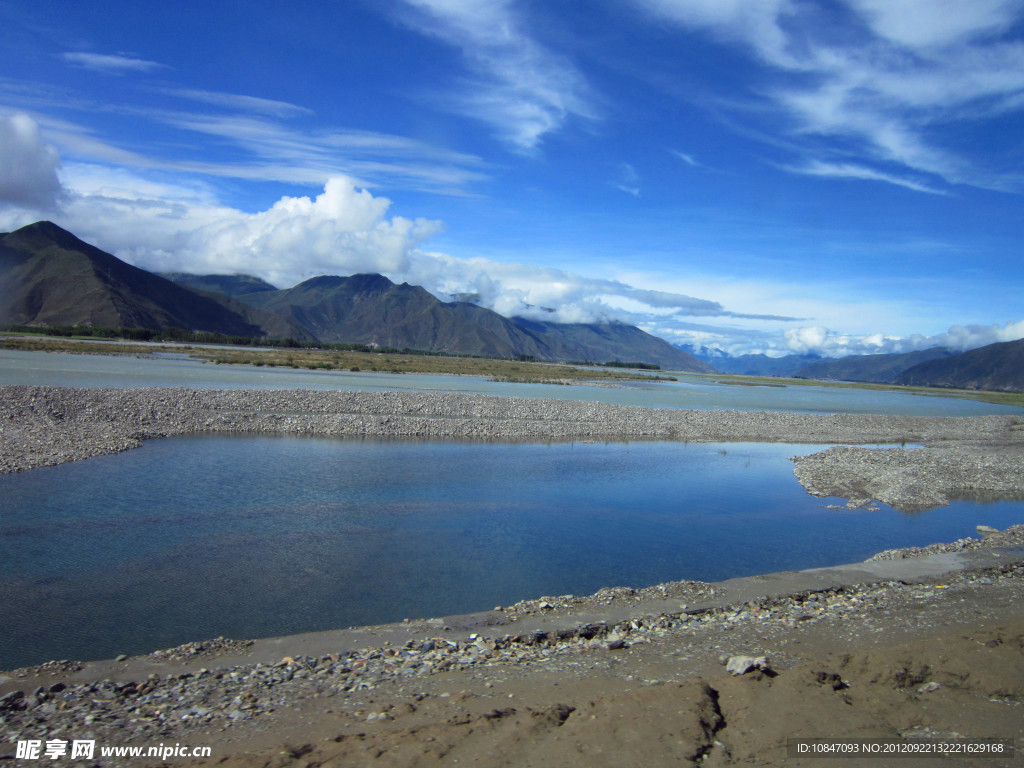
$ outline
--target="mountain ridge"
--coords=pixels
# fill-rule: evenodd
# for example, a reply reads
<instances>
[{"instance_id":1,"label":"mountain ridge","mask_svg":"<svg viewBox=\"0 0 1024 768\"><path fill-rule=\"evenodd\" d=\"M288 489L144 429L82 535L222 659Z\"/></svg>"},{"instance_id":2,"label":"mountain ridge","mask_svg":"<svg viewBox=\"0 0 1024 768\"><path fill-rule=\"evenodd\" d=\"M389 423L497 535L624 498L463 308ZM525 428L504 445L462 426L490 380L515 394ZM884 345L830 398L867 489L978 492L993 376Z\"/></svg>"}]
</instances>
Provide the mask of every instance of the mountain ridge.
<instances>
[{"instance_id":1,"label":"mountain ridge","mask_svg":"<svg viewBox=\"0 0 1024 768\"><path fill-rule=\"evenodd\" d=\"M268 335L262 324L268 324L283 332L291 330L303 337L301 328L281 324L277 318L265 316L249 307L236 306L218 297L195 292L147 271L133 266L85 242L51 222L44 221L29 225L13 232L0 234L0 323L32 325L80 325L98 327L140 327L157 329L176 327L235 335L259 337Z\"/></svg>"},{"instance_id":2,"label":"mountain ridge","mask_svg":"<svg viewBox=\"0 0 1024 768\"><path fill-rule=\"evenodd\" d=\"M467 302L443 302L418 285L396 284L383 275L317 276L289 289L279 289L253 276L169 274L174 280L137 268L83 241L51 222L43 221L0 235L0 323L25 325L165 328L170 327L260 338L293 338L300 341L353 343L455 354L475 354L499 357L527 356L549 361L642 362L682 371L711 371L711 367L653 335L623 324L600 326L543 323L507 317Z\"/></svg>"},{"instance_id":3,"label":"mountain ridge","mask_svg":"<svg viewBox=\"0 0 1024 768\"><path fill-rule=\"evenodd\" d=\"M923 362L904 371L895 378L893 383L905 385L934 386L1009 392L1024 391L1024 338L1012 341L999 342L957 354L950 357Z\"/></svg>"}]
</instances>

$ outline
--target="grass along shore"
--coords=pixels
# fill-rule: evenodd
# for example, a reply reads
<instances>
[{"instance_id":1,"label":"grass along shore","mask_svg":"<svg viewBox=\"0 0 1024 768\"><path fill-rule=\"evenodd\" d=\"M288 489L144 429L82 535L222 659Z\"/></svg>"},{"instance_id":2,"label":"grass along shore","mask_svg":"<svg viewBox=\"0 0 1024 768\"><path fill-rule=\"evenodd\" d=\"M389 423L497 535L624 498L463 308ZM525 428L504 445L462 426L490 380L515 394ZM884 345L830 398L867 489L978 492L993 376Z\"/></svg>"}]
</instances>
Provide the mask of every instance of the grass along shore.
<instances>
[{"instance_id":1,"label":"grass along shore","mask_svg":"<svg viewBox=\"0 0 1024 768\"><path fill-rule=\"evenodd\" d=\"M910 386L879 383L746 375L718 373L714 374L691 374L695 376L713 379L716 383L741 386L767 386L772 387L805 386L891 391L926 396L951 397L1010 406L1024 407L1024 392L1005 392L936 387Z\"/></svg>"},{"instance_id":2,"label":"grass along shore","mask_svg":"<svg viewBox=\"0 0 1024 768\"><path fill-rule=\"evenodd\" d=\"M244 365L306 369L483 376L496 380L521 383L576 384L585 381L645 380L650 381L677 381L675 376L617 368L606 368L542 362L470 357L352 351L346 350L288 348L228 348L212 346L142 342L100 342L84 339L57 338L9 332L0 333L0 349L108 355L151 355L159 352L182 354L217 364ZM688 373L687 375L728 385L781 387L796 386L811 386L892 391L927 396L950 397L1024 408L1024 393L987 391L947 388L714 373L710 374Z\"/></svg>"},{"instance_id":3,"label":"grass along shore","mask_svg":"<svg viewBox=\"0 0 1024 768\"><path fill-rule=\"evenodd\" d=\"M528 383L567 384L588 381L642 380L673 381L674 377L620 368L584 367L574 365L505 359L325 349L290 348L229 348L210 346L139 342L101 342L86 340L8 334L0 338L0 348L28 351L64 352L78 354L119 355L150 355L163 352L181 354L216 364L244 365L316 370L363 371L402 374L408 373L481 376L500 381Z\"/></svg>"}]
</instances>

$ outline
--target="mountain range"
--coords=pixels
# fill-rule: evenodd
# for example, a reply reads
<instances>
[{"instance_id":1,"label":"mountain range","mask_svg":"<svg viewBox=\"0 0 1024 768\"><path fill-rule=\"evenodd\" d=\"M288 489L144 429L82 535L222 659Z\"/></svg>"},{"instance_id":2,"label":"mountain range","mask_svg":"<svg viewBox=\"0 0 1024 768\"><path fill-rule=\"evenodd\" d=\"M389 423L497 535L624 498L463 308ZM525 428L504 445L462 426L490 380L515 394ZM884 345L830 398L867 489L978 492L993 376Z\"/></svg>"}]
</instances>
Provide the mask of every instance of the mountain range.
<instances>
[{"instance_id":1,"label":"mountain range","mask_svg":"<svg viewBox=\"0 0 1024 768\"><path fill-rule=\"evenodd\" d=\"M1002 391L1024 391L1024 338L1013 341L996 343L948 357L922 362L900 373L893 379L893 383L906 385L950 387Z\"/></svg>"},{"instance_id":2,"label":"mountain range","mask_svg":"<svg viewBox=\"0 0 1024 768\"><path fill-rule=\"evenodd\" d=\"M877 383L894 383L899 375L921 363L953 357L956 353L943 347L934 347L929 349L905 353L848 356L843 358L813 361L797 368L792 375L799 378L828 379L834 380Z\"/></svg>"},{"instance_id":3,"label":"mountain range","mask_svg":"<svg viewBox=\"0 0 1024 768\"><path fill-rule=\"evenodd\" d=\"M910 353L823 359L810 354L775 358L762 355L731 356L706 348L682 349L624 323L566 324L503 316L469 301L441 301L421 287L395 283L380 274L314 277L288 289L279 289L255 276L241 275L152 274L84 242L51 222L42 221L0 236L0 324L55 326L137 327L161 330L171 327L229 335L328 343L335 342L446 353L506 357L526 356L547 361L643 362L678 371L716 372L1008 391L1024 391L1024 340L1000 343L961 353L938 347Z\"/></svg>"},{"instance_id":4,"label":"mountain range","mask_svg":"<svg viewBox=\"0 0 1024 768\"><path fill-rule=\"evenodd\" d=\"M714 366L718 371L732 374L905 385L928 386L1013 392L1024 391L1024 340L993 344L960 354L941 346L907 353L857 355L828 359L812 355L790 355L774 358L761 354L731 356L718 350L690 347L695 356Z\"/></svg>"},{"instance_id":5,"label":"mountain range","mask_svg":"<svg viewBox=\"0 0 1024 768\"><path fill-rule=\"evenodd\" d=\"M157 275L130 265L83 241L51 222L39 222L0 236L0 324L109 327L178 328L260 338L292 338L300 341L364 344L444 353L510 357L527 356L546 361L642 362L673 370L708 372L712 367L668 343L627 324L562 324L505 317L469 302L442 302L421 287L394 283L382 275L320 276L283 290L252 276Z\"/></svg>"}]
</instances>

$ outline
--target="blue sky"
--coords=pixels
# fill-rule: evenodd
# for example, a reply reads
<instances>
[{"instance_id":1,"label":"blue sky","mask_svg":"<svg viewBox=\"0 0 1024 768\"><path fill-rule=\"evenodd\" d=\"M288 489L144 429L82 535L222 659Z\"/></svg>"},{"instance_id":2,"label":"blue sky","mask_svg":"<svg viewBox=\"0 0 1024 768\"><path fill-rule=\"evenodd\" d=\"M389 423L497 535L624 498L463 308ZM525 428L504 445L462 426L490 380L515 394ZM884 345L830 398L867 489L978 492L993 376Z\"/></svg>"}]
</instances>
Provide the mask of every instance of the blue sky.
<instances>
[{"instance_id":1,"label":"blue sky","mask_svg":"<svg viewBox=\"0 0 1024 768\"><path fill-rule=\"evenodd\" d=\"M474 0L345 0L341 2L72 2L0 0L0 230L47 218L134 264L153 270L257 274L284 288L312 276L373 271L426 287L441 298L466 293L499 312L566 321L622 320L674 341L743 352L840 354L905 351L941 343L961 348L1024 337L1024 140L1024 0Z\"/></svg>"}]
</instances>

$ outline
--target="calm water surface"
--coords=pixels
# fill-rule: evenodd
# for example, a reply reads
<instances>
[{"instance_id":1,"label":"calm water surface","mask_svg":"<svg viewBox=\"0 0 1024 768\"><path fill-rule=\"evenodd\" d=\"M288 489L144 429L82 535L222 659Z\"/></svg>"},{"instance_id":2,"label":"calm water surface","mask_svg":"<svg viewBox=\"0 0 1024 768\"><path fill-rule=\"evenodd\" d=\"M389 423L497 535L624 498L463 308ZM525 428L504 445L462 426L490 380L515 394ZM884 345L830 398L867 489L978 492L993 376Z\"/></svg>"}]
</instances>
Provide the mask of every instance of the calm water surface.
<instances>
[{"instance_id":1,"label":"calm water surface","mask_svg":"<svg viewBox=\"0 0 1024 768\"><path fill-rule=\"evenodd\" d=\"M713 376L677 374L678 382L624 382L621 388L506 383L489 381L482 377L335 371L317 371L209 364L181 357L146 358L0 350L0 385L29 384L76 387L180 387L226 389L306 389L371 391L466 392L492 395L589 401L663 408L759 410L813 413L883 413L897 415L948 416L1011 413L1024 414L1024 409L952 398L906 394L898 392L815 386L743 386L719 384Z\"/></svg>"},{"instance_id":2,"label":"calm water surface","mask_svg":"<svg viewBox=\"0 0 1024 768\"><path fill-rule=\"evenodd\" d=\"M92 659L139 653L215 636L258 637L474 611L542 595L587 594L612 585L644 586L677 579L705 580L860 560L880 550L971 536L977 523L1002 527L1024 521L1024 503L962 503L920 514L827 510L797 484L787 457L816 450L817 446L652 443L586 444L498 444L205 436L152 441L135 451L0 478L0 615L4 616L0 669L60 658Z\"/></svg>"}]
</instances>

